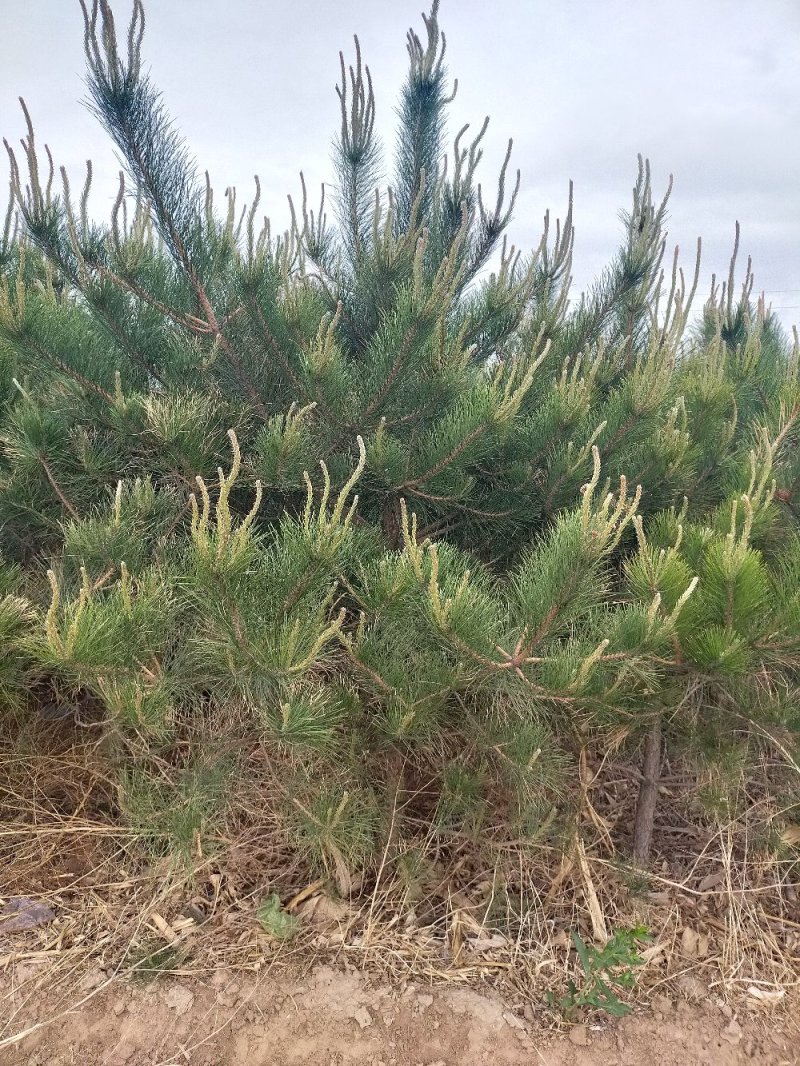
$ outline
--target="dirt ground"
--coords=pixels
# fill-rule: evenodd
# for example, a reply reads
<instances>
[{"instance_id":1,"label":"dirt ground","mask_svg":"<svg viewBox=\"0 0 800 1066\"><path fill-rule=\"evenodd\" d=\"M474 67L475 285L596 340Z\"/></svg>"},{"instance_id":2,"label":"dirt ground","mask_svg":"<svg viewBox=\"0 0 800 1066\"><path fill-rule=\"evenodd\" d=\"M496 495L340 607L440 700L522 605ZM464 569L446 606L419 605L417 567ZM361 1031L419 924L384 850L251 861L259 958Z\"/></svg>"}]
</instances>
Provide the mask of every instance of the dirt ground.
<instances>
[{"instance_id":1,"label":"dirt ground","mask_svg":"<svg viewBox=\"0 0 800 1066\"><path fill-rule=\"evenodd\" d=\"M291 1066L308 1063L317 1066L471 1066L525 1064L556 1066L784 1066L800 1063L800 1042L789 1026L766 1013L737 1013L717 1002L694 1003L682 996L656 995L648 1006L619 1021L589 1019L558 1033L529 1008L513 1009L491 990L459 985L428 986L420 983L390 986L356 970L320 965L302 977L266 973L253 980L217 971L204 982L194 979L108 984L102 972L86 974L78 987L85 1004L53 1019L52 1005L25 996L25 984L9 987L7 974L1 976L6 1008L13 1006L13 1022L0 1031L0 1061L5 1066ZM33 1027L26 1039L3 1046L5 1041Z\"/></svg>"}]
</instances>

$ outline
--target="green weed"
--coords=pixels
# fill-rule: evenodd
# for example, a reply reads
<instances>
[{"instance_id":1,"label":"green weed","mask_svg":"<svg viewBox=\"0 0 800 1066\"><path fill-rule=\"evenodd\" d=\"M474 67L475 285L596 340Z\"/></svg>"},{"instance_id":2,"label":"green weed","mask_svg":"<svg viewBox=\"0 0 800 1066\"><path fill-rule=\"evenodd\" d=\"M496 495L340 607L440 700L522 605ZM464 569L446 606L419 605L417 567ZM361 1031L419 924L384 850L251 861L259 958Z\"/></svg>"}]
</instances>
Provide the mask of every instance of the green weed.
<instances>
[{"instance_id":1,"label":"green weed","mask_svg":"<svg viewBox=\"0 0 800 1066\"><path fill-rule=\"evenodd\" d=\"M558 1000L551 992L547 997L551 1005L559 1007L566 1017L570 1017L578 1009L584 1007L601 1010L609 1014L620 1017L629 1013L631 1009L619 996L619 992L631 990L635 985L636 979L634 968L644 963L638 947L650 939L644 926L632 929L617 931L602 949L586 944L579 934L572 932L571 936L583 974L583 979L580 986L570 979L567 994Z\"/></svg>"}]
</instances>

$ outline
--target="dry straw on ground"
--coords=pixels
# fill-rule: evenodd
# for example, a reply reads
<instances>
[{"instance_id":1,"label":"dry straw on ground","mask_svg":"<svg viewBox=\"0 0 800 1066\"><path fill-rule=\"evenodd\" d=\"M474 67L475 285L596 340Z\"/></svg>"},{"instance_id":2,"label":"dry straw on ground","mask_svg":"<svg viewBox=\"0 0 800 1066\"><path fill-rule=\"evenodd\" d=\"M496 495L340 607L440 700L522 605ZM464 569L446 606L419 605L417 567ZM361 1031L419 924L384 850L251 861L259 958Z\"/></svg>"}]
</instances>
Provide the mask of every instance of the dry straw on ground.
<instances>
[{"instance_id":1,"label":"dry straw on ground","mask_svg":"<svg viewBox=\"0 0 800 1066\"><path fill-rule=\"evenodd\" d=\"M623 762L584 763L583 810L576 812L574 838L557 841L481 840L453 833L445 843L429 835L409 845L387 846L370 879L352 878L350 898L338 898L329 880L315 876L292 851L269 800L276 768L255 756L223 832L206 855L199 840L190 860L145 859L136 835L121 822L91 734L79 735L48 725L47 744L21 745L6 754L0 835L2 898L25 896L48 903L56 918L31 932L0 935L0 967L4 988L0 1048L20 1041L19 1019L32 1001L47 1001L49 1021L88 1002L118 977L208 976L219 969L256 975L271 967L337 959L402 980L417 978L450 984L480 982L502 989L512 1005L534 1004L541 1019L559 1023L546 1001L548 990L558 996L579 973L569 934L574 930L586 941L601 942L616 930L645 925L652 938L638 972L638 996L676 990L691 999L712 995L760 1011L796 1008L800 979L800 929L793 828L785 829L783 847L764 847L772 825L786 827L787 814L773 798L786 764L766 761L747 785L748 803L716 829L702 823L691 803L692 778L668 767L661 786L670 793L669 817L657 826L657 862L648 874L639 874L624 861L625 826L629 825L635 772ZM299 931L291 941L277 941L258 922L257 907L273 891L299 921ZM406 815L418 798L407 794L396 801ZM422 854L424 875L408 876Z\"/></svg>"}]
</instances>

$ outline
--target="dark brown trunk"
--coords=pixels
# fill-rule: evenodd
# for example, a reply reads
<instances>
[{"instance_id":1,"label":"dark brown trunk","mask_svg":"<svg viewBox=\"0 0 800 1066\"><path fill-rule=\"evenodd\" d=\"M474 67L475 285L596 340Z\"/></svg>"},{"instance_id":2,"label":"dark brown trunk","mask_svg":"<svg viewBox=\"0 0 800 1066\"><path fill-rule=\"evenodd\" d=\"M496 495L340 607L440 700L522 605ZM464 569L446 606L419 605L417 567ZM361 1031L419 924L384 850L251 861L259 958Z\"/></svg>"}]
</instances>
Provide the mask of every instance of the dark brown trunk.
<instances>
[{"instance_id":1,"label":"dark brown trunk","mask_svg":"<svg viewBox=\"0 0 800 1066\"><path fill-rule=\"evenodd\" d=\"M662 749L661 718L659 715L653 722L645 740L642 775L637 804L634 828L633 849L633 857L636 864L641 867L646 867L649 861L658 796Z\"/></svg>"},{"instance_id":2,"label":"dark brown trunk","mask_svg":"<svg viewBox=\"0 0 800 1066\"><path fill-rule=\"evenodd\" d=\"M402 538L402 530L399 504L397 498L393 496L386 500L382 513L382 526L390 549L395 550L401 548Z\"/></svg>"}]
</instances>

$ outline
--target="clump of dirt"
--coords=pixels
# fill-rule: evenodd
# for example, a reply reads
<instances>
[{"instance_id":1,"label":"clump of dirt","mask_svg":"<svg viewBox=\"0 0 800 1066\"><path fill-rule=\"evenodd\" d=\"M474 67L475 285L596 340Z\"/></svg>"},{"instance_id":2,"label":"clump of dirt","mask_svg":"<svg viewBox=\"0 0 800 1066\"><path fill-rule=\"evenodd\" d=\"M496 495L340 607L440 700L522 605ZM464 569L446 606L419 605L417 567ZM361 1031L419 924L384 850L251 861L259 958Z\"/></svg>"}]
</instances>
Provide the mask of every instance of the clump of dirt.
<instances>
[{"instance_id":1,"label":"clump of dirt","mask_svg":"<svg viewBox=\"0 0 800 1066\"><path fill-rule=\"evenodd\" d=\"M757 1066L787 1066L800 1063L795 1031L763 1014L737 1016L726 1005L657 995L649 1006L617 1022L589 1019L560 1032L548 1031L532 1009L514 1010L495 991L464 985L389 984L354 969L320 965L303 976L267 972L254 978L217 970L205 980L163 980L146 984L115 982L94 992L88 980L89 1001L53 1019L49 1003L35 1000L13 974L6 971L5 1003L14 1024L0 1031L0 1057L7 1066L295 1066L310 1063L320 1066L511 1066L536 1063L551 1066Z\"/></svg>"}]
</instances>

